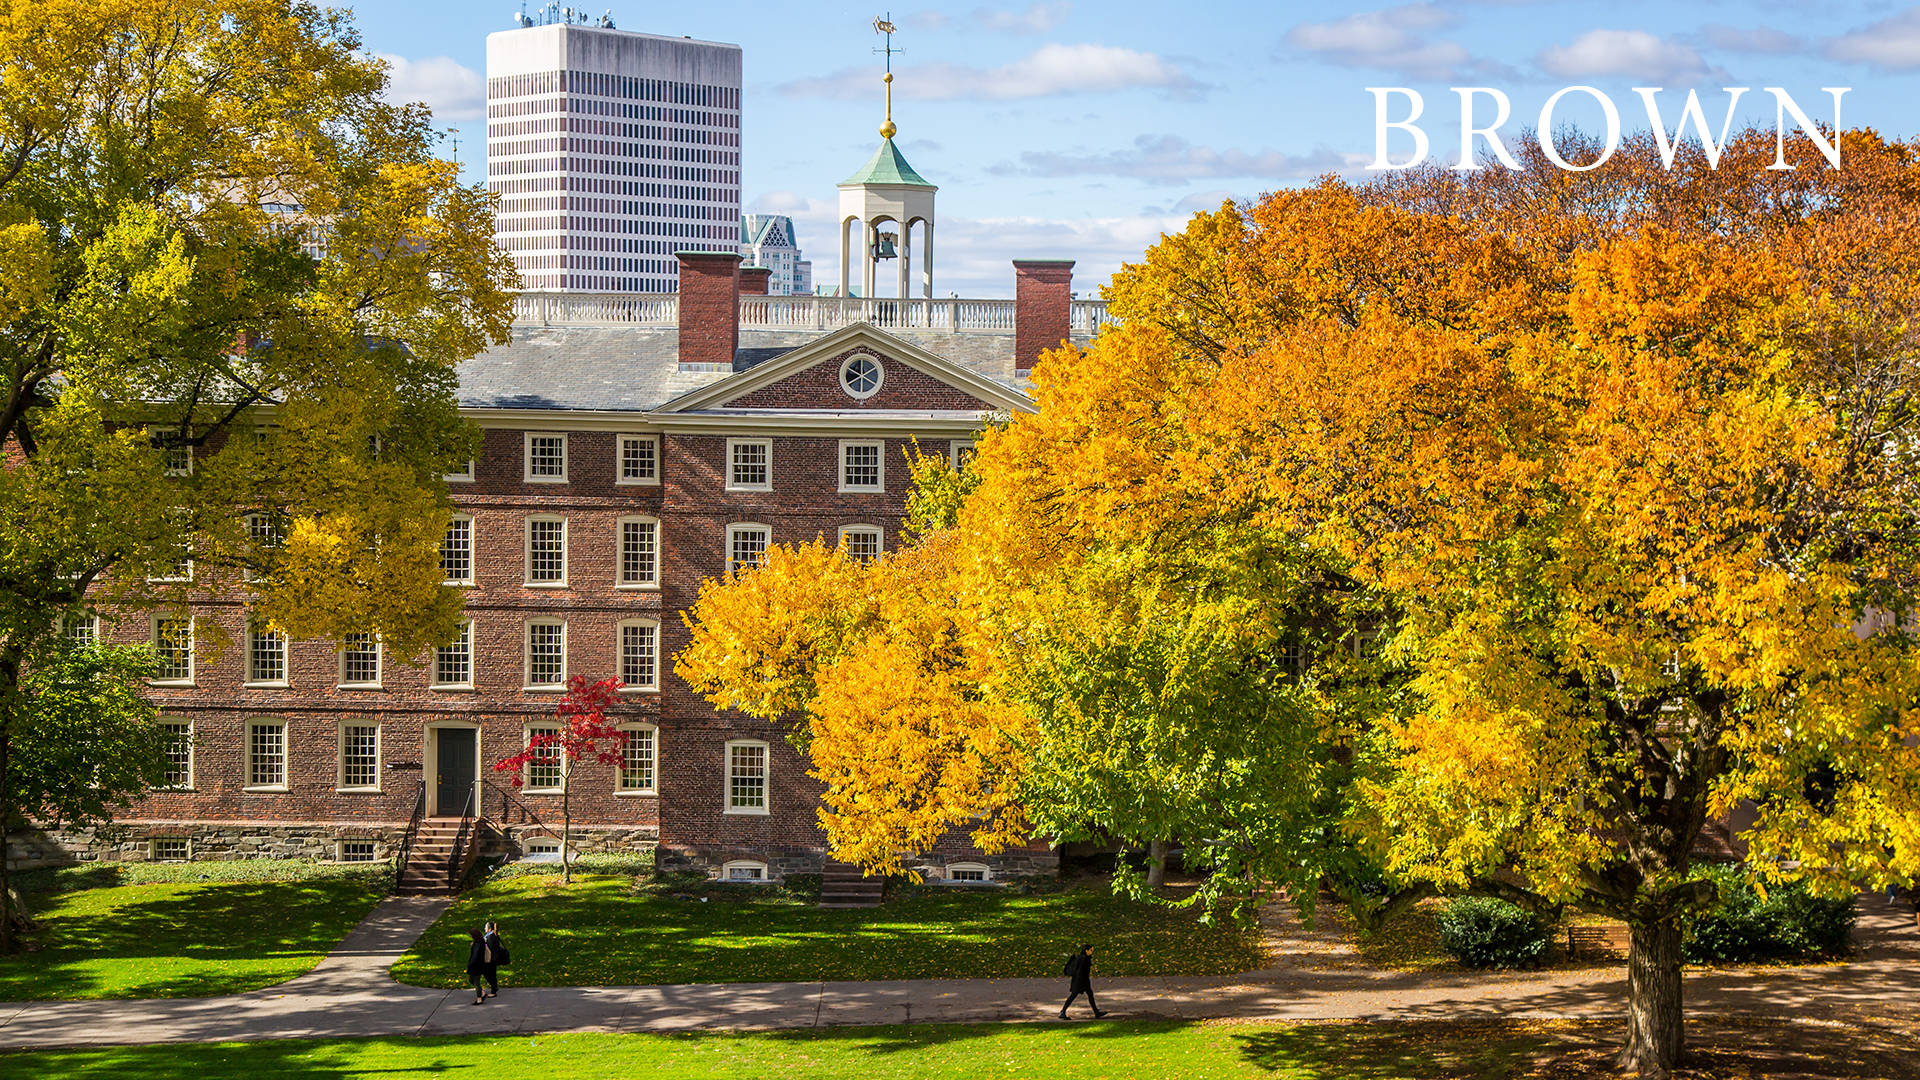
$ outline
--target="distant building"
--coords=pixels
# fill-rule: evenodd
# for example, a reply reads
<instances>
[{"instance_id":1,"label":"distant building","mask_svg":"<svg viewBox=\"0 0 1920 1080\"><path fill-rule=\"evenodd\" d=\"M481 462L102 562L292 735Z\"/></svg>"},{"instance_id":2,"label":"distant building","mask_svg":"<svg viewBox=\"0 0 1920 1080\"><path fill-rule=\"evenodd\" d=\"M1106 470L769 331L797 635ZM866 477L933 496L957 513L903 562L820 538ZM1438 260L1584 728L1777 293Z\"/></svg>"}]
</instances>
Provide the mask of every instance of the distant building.
<instances>
[{"instance_id":1,"label":"distant building","mask_svg":"<svg viewBox=\"0 0 1920 1080\"><path fill-rule=\"evenodd\" d=\"M499 198L495 230L529 290L654 293L678 291L678 251L738 252L740 208L740 123L742 52L738 46L582 25L528 25L487 36L488 186Z\"/></svg>"},{"instance_id":2,"label":"distant building","mask_svg":"<svg viewBox=\"0 0 1920 1080\"><path fill-rule=\"evenodd\" d=\"M768 289L769 295L812 295L814 291L811 262L802 258L791 218L783 215L746 215L741 218L740 233L740 250L748 265L765 267L772 271Z\"/></svg>"}]
</instances>

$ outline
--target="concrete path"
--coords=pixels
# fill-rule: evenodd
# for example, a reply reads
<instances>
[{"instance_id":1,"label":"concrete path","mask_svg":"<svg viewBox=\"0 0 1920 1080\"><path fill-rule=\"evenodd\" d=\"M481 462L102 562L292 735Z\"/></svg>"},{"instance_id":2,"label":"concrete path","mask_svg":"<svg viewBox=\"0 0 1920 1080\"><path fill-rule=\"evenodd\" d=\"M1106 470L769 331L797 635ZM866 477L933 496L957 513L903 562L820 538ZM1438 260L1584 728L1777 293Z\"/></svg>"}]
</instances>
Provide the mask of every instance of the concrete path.
<instances>
[{"instance_id":1,"label":"concrete path","mask_svg":"<svg viewBox=\"0 0 1920 1080\"><path fill-rule=\"evenodd\" d=\"M0 1049L288 1038L789 1028L844 1025L1051 1020L1057 1013L1064 986L1060 979L936 980L515 989L510 980L498 998L476 1007L467 991L411 988L389 980L387 969L445 909L446 901L392 897L378 906L315 971L275 988L222 998L0 1004ZM1095 981L1101 1004L1114 1018L1381 1019L1619 1016L1624 1006L1624 972L1618 967L1551 972L1414 974L1356 969L1337 956L1325 966L1295 954L1286 967L1228 977L1112 978ZM1920 1016L1920 942L1911 907L1890 908L1876 898L1862 897L1858 957L1847 964L1723 971L1688 975L1685 992L1689 1009L1726 1015L1832 1020Z\"/></svg>"}]
</instances>

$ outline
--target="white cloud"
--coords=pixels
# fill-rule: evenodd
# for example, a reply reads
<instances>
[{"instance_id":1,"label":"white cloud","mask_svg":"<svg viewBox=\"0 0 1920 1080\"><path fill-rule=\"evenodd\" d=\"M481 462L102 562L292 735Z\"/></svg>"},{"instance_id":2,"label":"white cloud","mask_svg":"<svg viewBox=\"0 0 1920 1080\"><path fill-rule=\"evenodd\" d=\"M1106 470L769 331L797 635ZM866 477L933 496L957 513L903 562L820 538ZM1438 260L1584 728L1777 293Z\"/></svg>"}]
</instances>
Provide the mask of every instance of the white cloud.
<instances>
[{"instance_id":1,"label":"white cloud","mask_svg":"<svg viewBox=\"0 0 1920 1080\"><path fill-rule=\"evenodd\" d=\"M1586 32L1569 45L1549 47L1538 56L1537 63L1546 73L1565 78L1610 77L1635 79L1658 85L1682 85L1725 80L1725 71L1709 65L1692 46L1664 40L1646 31L1598 29Z\"/></svg>"},{"instance_id":2,"label":"white cloud","mask_svg":"<svg viewBox=\"0 0 1920 1080\"><path fill-rule=\"evenodd\" d=\"M1190 143L1177 135L1139 135L1131 148L1091 154L1072 154L1056 152L1023 152L1018 165L997 167L994 171L1004 173L1015 172L1052 177L1102 175L1127 177L1159 183L1183 184L1193 180L1214 178L1301 179L1366 164L1367 155L1342 154L1323 147L1301 156L1271 150L1251 153L1235 149L1222 150Z\"/></svg>"},{"instance_id":3,"label":"white cloud","mask_svg":"<svg viewBox=\"0 0 1920 1080\"><path fill-rule=\"evenodd\" d=\"M388 101L396 103L425 102L432 110L436 121L450 123L482 119L485 114L485 96L484 81L478 73L446 56L414 60L392 54L376 54L389 67L389 81L384 95Z\"/></svg>"},{"instance_id":4,"label":"white cloud","mask_svg":"<svg viewBox=\"0 0 1920 1080\"><path fill-rule=\"evenodd\" d=\"M950 292L965 297L1011 296L1013 292L1013 258L1065 258L1074 260L1074 291L1090 298L1124 262L1138 261L1147 247L1159 241L1163 233L1184 229L1188 214L1172 213L1080 219L1050 219L1035 217L975 218L941 216L936 231L935 293L943 297ZM824 289L838 287L838 244L833 235L838 205L830 200L806 197L790 191L771 191L752 200L748 213L781 213L793 217L804 256L812 261L815 284ZM1217 207L1217 199L1204 208Z\"/></svg>"},{"instance_id":5,"label":"white cloud","mask_svg":"<svg viewBox=\"0 0 1920 1080\"><path fill-rule=\"evenodd\" d=\"M1748 28L1730 26L1723 24L1709 24L1701 28L1699 38L1707 46L1732 52L1783 55L1805 51L1808 47L1808 41L1773 28L1760 26Z\"/></svg>"},{"instance_id":6,"label":"white cloud","mask_svg":"<svg viewBox=\"0 0 1920 1080\"><path fill-rule=\"evenodd\" d=\"M896 75L895 96L923 100L1007 100L1132 89L1155 89L1182 96L1196 95L1205 88L1178 65L1154 54L1115 46L1052 43L1007 64L988 69L947 63L928 64ZM871 68L856 68L787 83L779 89L792 95L844 99L865 99L875 94L875 76Z\"/></svg>"},{"instance_id":7,"label":"white cloud","mask_svg":"<svg viewBox=\"0 0 1920 1080\"><path fill-rule=\"evenodd\" d=\"M1863 62L1877 68L1888 70L1908 70L1920 68L1920 8L1911 8L1903 12L1852 32L1828 40L1824 50L1828 57L1839 60Z\"/></svg>"},{"instance_id":8,"label":"white cloud","mask_svg":"<svg viewBox=\"0 0 1920 1080\"><path fill-rule=\"evenodd\" d=\"M980 7L961 17L935 11L917 13L904 20L914 27L935 31L949 29L958 25L1001 33L1020 34L1046 34L1064 23L1071 12L1071 3L1061 2L1035 2L1019 12Z\"/></svg>"},{"instance_id":9,"label":"white cloud","mask_svg":"<svg viewBox=\"0 0 1920 1080\"><path fill-rule=\"evenodd\" d=\"M1382 10L1356 13L1331 21L1299 24L1288 30L1284 41L1292 47L1341 66L1387 70L1440 79L1460 72L1491 71L1499 67L1473 58L1465 48L1457 43L1433 39L1432 32L1458 26L1460 17L1431 3L1415 3Z\"/></svg>"}]
</instances>

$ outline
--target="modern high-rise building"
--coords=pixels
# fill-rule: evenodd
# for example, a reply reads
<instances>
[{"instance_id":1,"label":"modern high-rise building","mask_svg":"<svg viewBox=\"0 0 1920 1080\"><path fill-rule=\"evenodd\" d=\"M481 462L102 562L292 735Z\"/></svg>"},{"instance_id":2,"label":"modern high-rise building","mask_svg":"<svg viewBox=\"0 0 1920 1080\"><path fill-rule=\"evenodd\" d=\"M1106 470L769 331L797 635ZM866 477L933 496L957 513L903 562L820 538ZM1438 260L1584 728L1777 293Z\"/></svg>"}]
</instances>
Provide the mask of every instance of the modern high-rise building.
<instances>
[{"instance_id":1,"label":"modern high-rise building","mask_svg":"<svg viewBox=\"0 0 1920 1080\"><path fill-rule=\"evenodd\" d=\"M748 265L764 267L770 270L768 293L772 295L813 295L812 263L802 257L791 218L785 215L754 214L741 217L740 250Z\"/></svg>"},{"instance_id":2,"label":"modern high-rise building","mask_svg":"<svg viewBox=\"0 0 1920 1080\"><path fill-rule=\"evenodd\" d=\"M647 293L678 291L678 251L737 252L739 243L742 52L739 46L565 23L529 26L493 33L487 39L488 182L500 199L495 228L501 245L513 256L527 290Z\"/></svg>"}]
</instances>

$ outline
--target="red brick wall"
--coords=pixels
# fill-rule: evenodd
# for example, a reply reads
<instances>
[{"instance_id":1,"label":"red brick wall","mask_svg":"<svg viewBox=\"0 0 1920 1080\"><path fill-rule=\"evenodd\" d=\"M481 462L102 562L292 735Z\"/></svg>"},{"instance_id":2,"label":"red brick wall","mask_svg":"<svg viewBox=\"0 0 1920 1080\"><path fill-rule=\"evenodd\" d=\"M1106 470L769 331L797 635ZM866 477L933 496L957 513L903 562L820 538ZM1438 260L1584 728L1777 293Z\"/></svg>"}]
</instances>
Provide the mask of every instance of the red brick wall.
<instances>
[{"instance_id":1,"label":"red brick wall","mask_svg":"<svg viewBox=\"0 0 1920 1080\"><path fill-rule=\"evenodd\" d=\"M881 409L977 411L993 407L987 403L901 362L864 348L850 349L783 379L726 402L726 408L845 410L851 411ZM879 391L867 399L856 399L846 392L839 381L842 364L856 352L873 356L882 364L883 378Z\"/></svg>"},{"instance_id":2,"label":"red brick wall","mask_svg":"<svg viewBox=\"0 0 1920 1080\"><path fill-rule=\"evenodd\" d=\"M197 735L195 791L151 793L128 811L128 821L328 822L344 833L371 825L404 823L411 814L422 773L385 769L387 762L425 762L429 724L453 720L479 726L488 816L512 826L536 818L558 828L559 796L518 792L486 766L521 749L524 723L550 717L557 694L521 690L525 620L546 614L567 620L567 671L597 678L616 674L615 627L622 618L644 616L660 619L661 690L622 698L616 718L657 724L658 796L615 795L612 767L586 762L574 776L572 804L576 825L605 828L658 827L662 846L711 861L744 856L793 865L816 858L823 841L814 815L820 788L777 726L714 710L672 674L672 658L691 637L678 614L696 600L700 583L725 571L725 526L746 520L768 525L776 544L835 538L841 524L879 524L888 547L896 546L908 478L904 439L884 439L884 493L838 493L839 439L822 436L774 438L771 492L725 492L726 436L659 435L661 484L617 485L616 433L569 432L567 484L525 482L523 430L486 430L474 482L451 485L457 507L475 518L475 585L467 591L467 609L475 624L475 690L429 690L430 670L386 654L380 689L339 689L336 645L321 641L291 643L286 689L244 688L244 607L237 601L200 601L195 613L225 629L234 645L199 657L194 688L153 688L166 715L193 720ZM770 745L769 815L724 814L725 742L755 738ZM563 514L568 520L568 588L525 587L524 525L532 513ZM246 726L253 717L283 720L288 724L289 787L285 793L245 792ZM619 517L639 514L660 519L660 589L616 590ZM352 718L381 725L382 792L336 792L339 723ZM118 641L147 640L147 618L134 614L109 634ZM946 454L947 440L921 440L924 452ZM887 386L909 369L892 364Z\"/></svg>"},{"instance_id":3,"label":"red brick wall","mask_svg":"<svg viewBox=\"0 0 1920 1080\"><path fill-rule=\"evenodd\" d=\"M1071 277L1073 261L1033 260L1014 260L1016 275L1016 298L1015 369L1022 374L1030 371L1041 352L1060 346L1070 335Z\"/></svg>"},{"instance_id":4,"label":"red brick wall","mask_svg":"<svg viewBox=\"0 0 1920 1080\"><path fill-rule=\"evenodd\" d=\"M684 364L732 364L738 345L738 299L741 289L741 256L731 253L707 252L681 252L676 254L680 265L679 288L679 361Z\"/></svg>"},{"instance_id":5,"label":"red brick wall","mask_svg":"<svg viewBox=\"0 0 1920 1080\"><path fill-rule=\"evenodd\" d=\"M767 267L751 266L743 266L740 271L740 290L742 295L751 295L766 296L769 292L772 269Z\"/></svg>"}]
</instances>

